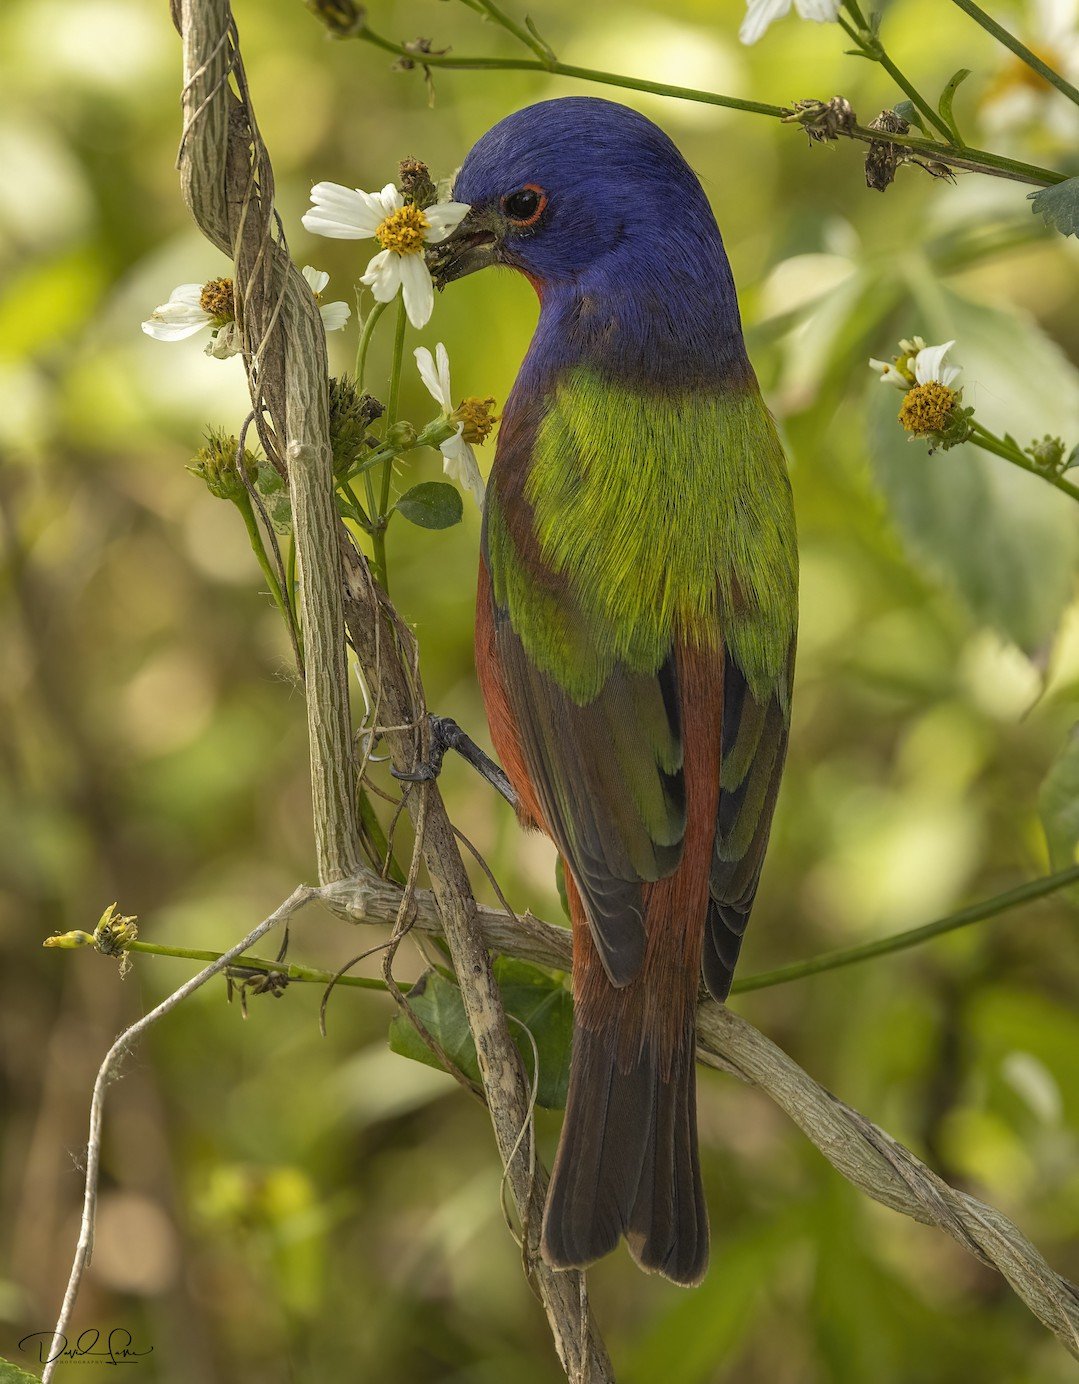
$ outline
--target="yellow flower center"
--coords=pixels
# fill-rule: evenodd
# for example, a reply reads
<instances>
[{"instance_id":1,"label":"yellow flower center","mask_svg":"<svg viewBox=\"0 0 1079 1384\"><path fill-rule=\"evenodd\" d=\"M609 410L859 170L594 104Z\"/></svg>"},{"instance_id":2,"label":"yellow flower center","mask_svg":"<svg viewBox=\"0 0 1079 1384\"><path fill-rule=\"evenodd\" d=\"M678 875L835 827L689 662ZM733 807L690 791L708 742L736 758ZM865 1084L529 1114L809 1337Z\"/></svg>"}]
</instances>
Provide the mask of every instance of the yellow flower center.
<instances>
[{"instance_id":1,"label":"yellow flower center","mask_svg":"<svg viewBox=\"0 0 1079 1384\"><path fill-rule=\"evenodd\" d=\"M489 435L497 419L493 411L495 403L493 396L483 399L473 396L469 396L463 400L456 410L450 415L451 420L463 424L462 437L465 442L478 445L483 443Z\"/></svg>"},{"instance_id":2,"label":"yellow flower center","mask_svg":"<svg viewBox=\"0 0 1079 1384\"><path fill-rule=\"evenodd\" d=\"M381 222L375 233L376 238L383 249L394 251L399 254L413 254L423 252L425 232L429 229L429 223L423 211L415 205L408 204L393 212Z\"/></svg>"},{"instance_id":3,"label":"yellow flower center","mask_svg":"<svg viewBox=\"0 0 1079 1384\"><path fill-rule=\"evenodd\" d=\"M936 381L930 381L924 384L917 384L905 393L898 417L904 429L916 435L936 433L944 430L958 398L956 392Z\"/></svg>"},{"instance_id":4,"label":"yellow flower center","mask_svg":"<svg viewBox=\"0 0 1079 1384\"><path fill-rule=\"evenodd\" d=\"M200 297L200 307L213 319L214 325L219 326L234 320L234 300L233 281L229 278L218 278L210 281L203 285Z\"/></svg>"}]
</instances>

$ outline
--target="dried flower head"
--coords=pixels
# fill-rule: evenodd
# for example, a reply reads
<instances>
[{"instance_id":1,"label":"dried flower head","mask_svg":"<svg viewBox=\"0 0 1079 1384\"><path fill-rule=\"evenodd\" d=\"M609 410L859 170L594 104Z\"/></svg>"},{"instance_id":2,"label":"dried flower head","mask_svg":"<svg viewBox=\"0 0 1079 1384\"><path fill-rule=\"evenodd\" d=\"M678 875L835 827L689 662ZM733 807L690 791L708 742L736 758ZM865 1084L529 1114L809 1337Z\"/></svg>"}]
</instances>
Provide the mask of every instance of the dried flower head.
<instances>
[{"instance_id":1,"label":"dried flower head","mask_svg":"<svg viewBox=\"0 0 1079 1384\"><path fill-rule=\"evenodd\" d=\"M380 401L369 394L361 393L353 376L346 373L330 379L329 388L329 420L334 472L339 477L348 474L358 457L368 446L368 431L374 421L384 414L384 408Z\"/></svg>"},{"instance_id":2,"label":"dried flower head","mask_svg":"<svg viewBox=\"0 0 1079 1384\"><path fill-rule=\"evenodd\" d=\"M399 181L401 192L407 202L424 209L436 202L438 198L437 188L425 163L415 158L404 158L399 164Z\"/></svg>"}]
</instances>

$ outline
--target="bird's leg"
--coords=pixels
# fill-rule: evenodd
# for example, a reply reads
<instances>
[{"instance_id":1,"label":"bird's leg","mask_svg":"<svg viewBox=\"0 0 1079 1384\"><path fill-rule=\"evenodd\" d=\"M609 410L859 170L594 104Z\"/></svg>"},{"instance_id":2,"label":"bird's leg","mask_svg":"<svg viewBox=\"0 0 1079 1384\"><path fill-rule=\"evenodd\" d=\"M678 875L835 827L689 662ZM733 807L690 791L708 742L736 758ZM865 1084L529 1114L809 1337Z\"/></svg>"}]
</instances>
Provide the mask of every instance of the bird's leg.
<instances>
[{"instance_id":1,"label":"bird's leg","mask_svg":"<svg viewBox=\"0 0 1079 1384\"><path fill-rule=\"evenodd\" d=\"M436 779L441 772L443 759L447 750L454 750L464 759L514 808L518 803L516 791L502 768L482 750L452 718L429 714L430 750L428 761L420 763L410 772L391 771L394 777L404 782L427 782Z\"/></svg>"}]
</instances>

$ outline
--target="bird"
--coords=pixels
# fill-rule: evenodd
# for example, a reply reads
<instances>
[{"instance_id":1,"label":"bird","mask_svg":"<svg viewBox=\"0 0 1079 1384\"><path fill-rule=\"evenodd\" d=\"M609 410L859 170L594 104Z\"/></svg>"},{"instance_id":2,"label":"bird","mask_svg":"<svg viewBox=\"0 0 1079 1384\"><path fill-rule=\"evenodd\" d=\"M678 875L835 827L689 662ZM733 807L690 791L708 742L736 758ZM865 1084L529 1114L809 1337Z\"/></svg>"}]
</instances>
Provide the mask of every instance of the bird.
<instances>
[{"instance_id":1,"label":"bird","mask_svg":"<svg viewBox=\"0 0 1079 1384\"><path fill-rule=\"evenodd\" d=\"M563 97L530 105L503 118L474 144L455 177L452 197L470 208L451 235L428 252L438 287L492 265L523 273L539 296L539 320L504 409L484 507L476 609L475 662L493 745L516 791L520 822L551 837L562 861L573 939L574 1028L565 1116L544 1212L540 1252L555 1268L585 1268L625 1241L637 1264L678 1284L697 1285L708 1268L709 1228L696 1131L695 1018L702 982L720 1002L726 999L761 873L788 743L798 606L796 523L784 452L746 352L735 286L716 220L700 181L667 133L626 105L593 97Z\"/></svg>"}]
</instances>

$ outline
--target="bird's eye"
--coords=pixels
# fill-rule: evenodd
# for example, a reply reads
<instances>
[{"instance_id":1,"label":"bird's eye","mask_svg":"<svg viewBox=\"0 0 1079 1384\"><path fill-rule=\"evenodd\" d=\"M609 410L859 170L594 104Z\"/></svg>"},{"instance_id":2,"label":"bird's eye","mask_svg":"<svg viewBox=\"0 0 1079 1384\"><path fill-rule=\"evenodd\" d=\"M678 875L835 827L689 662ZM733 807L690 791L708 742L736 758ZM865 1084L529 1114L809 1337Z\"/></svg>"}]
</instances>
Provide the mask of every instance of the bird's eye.
<instances>
[{"instance_id":1,"label":"bird's eye","mask_svg":"<svg viewBox=\"0 0 1079 1384\"><path fill-rule=\"evenodd\" d=\"M502 207L508 219L516 225L524 227L535 225L547 204L546 194L541 188L533 184L527 184L502 198Z\"/></svg>"}]
</instances>

